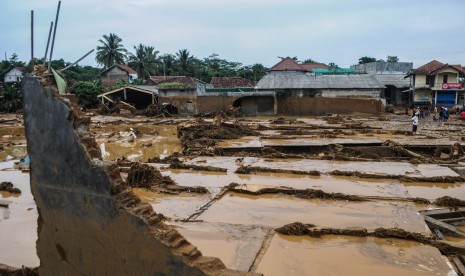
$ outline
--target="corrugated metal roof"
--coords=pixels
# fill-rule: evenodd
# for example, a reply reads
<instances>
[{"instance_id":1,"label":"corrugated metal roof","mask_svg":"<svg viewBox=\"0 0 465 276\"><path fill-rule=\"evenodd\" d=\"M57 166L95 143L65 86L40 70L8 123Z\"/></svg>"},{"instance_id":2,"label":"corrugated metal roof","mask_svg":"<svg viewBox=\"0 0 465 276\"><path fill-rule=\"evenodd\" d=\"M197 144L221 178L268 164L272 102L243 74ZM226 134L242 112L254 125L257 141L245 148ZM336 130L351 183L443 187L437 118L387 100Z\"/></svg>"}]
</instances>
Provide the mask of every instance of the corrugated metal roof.
<instances>
[{"instance_id":1,"label":"corrugated metal roof","mask_svg":"<svg viewBox=\"0 0 465 276\"><path fill-rule=\"evenodd\" d=\"M410 87L410 81L409 79L405 79L403 75L393 74L384 74L382 75L374 75L374 76L377 80L377 81L386 86L387 85L391 85L400 88Z\"/></svg>"},{"instance_id":2,"label":"corrugated metal roof","mask_svg":"<svg viewBox=\"0 0 465 276\"><path fill-rule=\"evenodd\" d=\"M286 75L266 74L258 83L256 87L261 90L264 89L351 89L355 88L376 89L382 89L386 87L381 83L372 75L317 75L313 76L305 75Z\"/></svg>"}]
</instances>

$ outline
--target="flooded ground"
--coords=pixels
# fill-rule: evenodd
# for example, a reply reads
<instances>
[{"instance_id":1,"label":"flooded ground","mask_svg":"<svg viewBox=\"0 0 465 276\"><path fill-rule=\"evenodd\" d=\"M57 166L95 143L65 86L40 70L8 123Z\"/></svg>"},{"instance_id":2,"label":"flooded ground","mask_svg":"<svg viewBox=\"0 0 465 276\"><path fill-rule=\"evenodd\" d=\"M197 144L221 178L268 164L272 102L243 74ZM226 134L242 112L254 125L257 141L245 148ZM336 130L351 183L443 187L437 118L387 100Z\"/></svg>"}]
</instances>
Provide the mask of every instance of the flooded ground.
<instances>
[{"instance_id":1,"label":"flooded ground","mask_svg":"<svg viewBox=\"0 0 465 276\"><path fill-rule=\"evenodd\" d=\"M134 188L133 192L144 202L148 203L205 255L219 257L229 268L275 275L457 275L447 255L433 245L406 238L340 235L325 235L317 238L306 235L301 236L276 234L275 229L294 222L312 225L318 229L362 229L369 232L378 229L396 229L420 235L428 239L436 239L436 233L429 228L419 210L438 208L433 202L444 195L465 200L465 184L460 167L465 167L463 149L464 123L458 120L440 124L431 120L420 121L420 133L414 137L409 134L410 118L405 115L386 115L380 116L347 116L343 118L313 117L304 118L290 117L277 123L274 117L240 118L241 128L232 119L222 122L235 131L211 128L213 133L208 133L208 125L212 120L203 121L207 128L201 135L181 133L177 127L193 126L195 131L199 120L190 118L162 118L93 116L90 132L94 135L104 161L124 160L120 165L123 177L127 177L132 162L136 161L149 164L178 185L188 189L160 190L149 188ZM8 208L0 207L0 245L0 263L16 266L37 266L39 261L35 253L35 242L37 238L37 212L29 186L29 175L13 168L13 163L28 153L21 118L17 116L6 116L0 123L0 182L9 181L22 190L19 196L0 191L0 202L8 203ZM199 193L195 187L206 187L206 193ZM237 134L245 128L251 129L243 135ZM429 203L420 203L416 198L427 199ZM463 242L459 237L454 242Z\"/></svg>"}]
</instances>

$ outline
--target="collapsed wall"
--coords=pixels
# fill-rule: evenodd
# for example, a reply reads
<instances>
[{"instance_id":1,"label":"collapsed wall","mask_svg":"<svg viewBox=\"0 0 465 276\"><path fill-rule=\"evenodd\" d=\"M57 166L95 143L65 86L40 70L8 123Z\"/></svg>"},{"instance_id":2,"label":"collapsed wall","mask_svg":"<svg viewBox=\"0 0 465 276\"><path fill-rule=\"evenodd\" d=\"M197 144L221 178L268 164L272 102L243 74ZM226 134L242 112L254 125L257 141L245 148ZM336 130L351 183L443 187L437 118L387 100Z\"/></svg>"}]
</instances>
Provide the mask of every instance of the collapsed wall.
<instances>
[{"instance_id":1,"label":"collapsed wall","mask_svg":"<svg viewBox=\"0 0 465 276\"><path fill-rule=\"evenodd\" d=\"M248 274L228 270L219 259L205 257L173 228L162 222L162 216L155 214L150 205L142 204L120 178L118 167L103 163L100 158L98 147L87 131L89 120L75 109L70 101L56 95L52 86L44 89L37 78L27 77L23 79L24 117L31 168L30 178L32 191L37 205L39 215L38 226L37 253L40 259L39 275L215 275Z\"/></svg>"}]
</instances>

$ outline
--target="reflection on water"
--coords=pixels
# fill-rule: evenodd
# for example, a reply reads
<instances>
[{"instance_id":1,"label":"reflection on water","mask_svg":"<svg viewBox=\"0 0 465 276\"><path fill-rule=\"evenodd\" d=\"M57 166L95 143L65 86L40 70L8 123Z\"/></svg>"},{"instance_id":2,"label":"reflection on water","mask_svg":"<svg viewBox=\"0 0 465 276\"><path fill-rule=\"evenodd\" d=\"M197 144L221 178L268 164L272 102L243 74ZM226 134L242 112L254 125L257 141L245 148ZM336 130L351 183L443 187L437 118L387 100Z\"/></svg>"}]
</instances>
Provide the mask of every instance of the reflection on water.
<instances>
[{"instance_id":1,"label":"reflection on water","mask_svg":"<svg viewBox=\"0 0 465 276\"><path fill-rule=\"evenodd\" d=\"M418 243L404 240L338 236L326 236L322 238L298 237L290 237L277 234L275 235L256 272L264 273L266 275L387 275L456 275L447 260L436 248Z\"/></svg>"}]
</instances>

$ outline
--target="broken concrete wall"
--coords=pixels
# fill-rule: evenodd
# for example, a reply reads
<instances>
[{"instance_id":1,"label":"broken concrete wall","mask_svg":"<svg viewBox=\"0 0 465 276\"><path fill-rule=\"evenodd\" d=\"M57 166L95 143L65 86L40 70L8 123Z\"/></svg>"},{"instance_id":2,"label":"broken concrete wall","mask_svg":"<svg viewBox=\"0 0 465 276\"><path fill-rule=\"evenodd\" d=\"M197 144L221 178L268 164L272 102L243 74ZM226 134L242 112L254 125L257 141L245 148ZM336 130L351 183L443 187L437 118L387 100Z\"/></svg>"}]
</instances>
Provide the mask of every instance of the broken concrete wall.
<instances>
[{"instance_id":1,"label":"broken concrete wall","mask_svg":"<svg viewBox=\"0 0 465 276\"><path fill-rule=\"evenodd\" d=\"M197 98L195 95L175 96L164 96L163 93L159 93L158 101L160 105L165 103L168 104L174 105L177 109L179 114L191 114L196 113L197 109L198 109L197 104Z\"/></svg>"},{"instance_id":2,"label":"broken concrete wall","mask_svg":"<svg viewBox=\"0 0 465 276\"><path fill-rule=\"evenodd\" d=\"M57 98L52 88L44 90L37 79L28 77L23 81L24 105L24 117L31 168L31 189L39 211L37 251L40 260L39 275L216 275L229 272L218 259L202 257L200 252L180 235L175 229L161 222L161 217L155 214L150 206L143 206L121 180L118 168L104 165L97 157L97 152L92 152L93 138L89 138L83 118L76 117L76 111L62 99ZM111 173L111 180L106 171ZM94 155L93 160L88 155Z\"/></svg>"}]
</instances>

